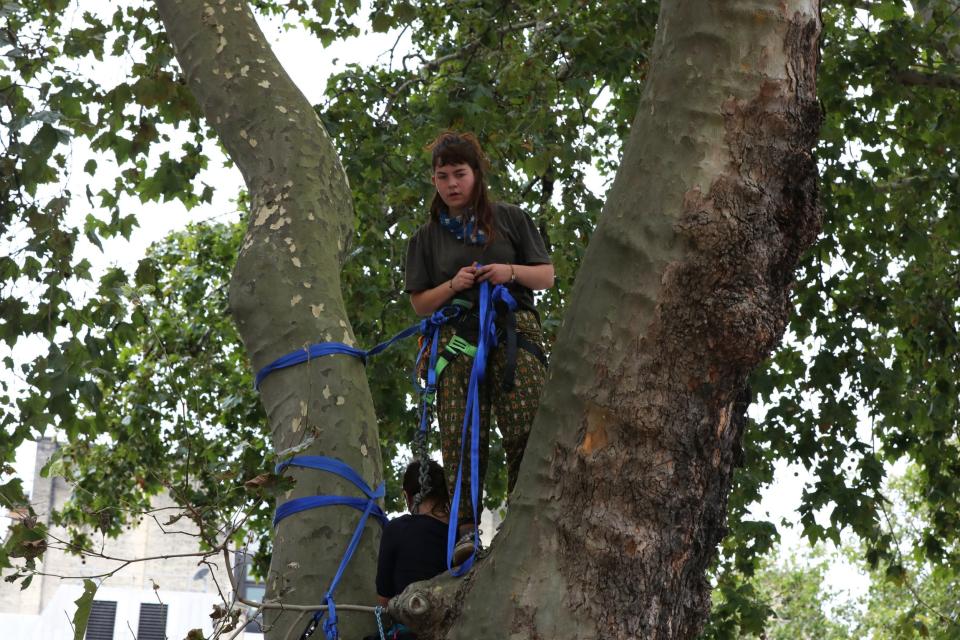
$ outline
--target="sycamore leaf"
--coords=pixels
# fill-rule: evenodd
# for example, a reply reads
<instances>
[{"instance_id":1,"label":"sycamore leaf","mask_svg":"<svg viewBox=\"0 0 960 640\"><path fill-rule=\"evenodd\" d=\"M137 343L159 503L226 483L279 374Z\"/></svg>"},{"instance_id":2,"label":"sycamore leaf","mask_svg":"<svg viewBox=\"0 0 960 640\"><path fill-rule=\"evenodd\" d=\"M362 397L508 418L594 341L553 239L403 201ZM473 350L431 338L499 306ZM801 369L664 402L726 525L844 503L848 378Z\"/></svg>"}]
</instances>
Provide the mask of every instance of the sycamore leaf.
<instances>
[{"instance_id":1,"label":"sycamore leaf","mask_svg":"<svg viewBox=\"0 0 960 640\"><path fill-rule=\"evenodd\" d=\"M73 618L74 640L83 640L85 636L92 605L98 586L93 580L84 579L84 592L75 602L77 609Z\"/></svg>"}]
</instances>

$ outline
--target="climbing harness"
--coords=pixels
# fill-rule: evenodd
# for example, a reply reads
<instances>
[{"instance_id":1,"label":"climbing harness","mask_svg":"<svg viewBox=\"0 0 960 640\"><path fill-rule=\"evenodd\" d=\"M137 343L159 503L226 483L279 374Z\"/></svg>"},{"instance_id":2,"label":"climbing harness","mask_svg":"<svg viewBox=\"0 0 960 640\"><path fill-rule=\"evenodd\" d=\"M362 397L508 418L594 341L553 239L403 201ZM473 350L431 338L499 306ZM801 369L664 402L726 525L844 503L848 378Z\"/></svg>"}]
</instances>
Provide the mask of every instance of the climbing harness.
<instances>
[{"instance_id":1,"label":"climbing harness","mask_svg":"<svg viewBox=\"0 0 960 640\"><path fill-rule=\"evenodd\" d=\"M505 361L501 384L503 391L508 392L514 388L518 348L527 351L535 357L546 367L548 361L541 346L517 331L516 308L498 300L495 319L497 343L503 343L505 350ZM479 314L471 311L471 305L466 307L469 311L461 315L454 324L455 332L438 356L436 364L436 373L438 377L447 366L460 357L475 357L477 350L476 342L479 331Z\"/></svg>"}]
</instances>

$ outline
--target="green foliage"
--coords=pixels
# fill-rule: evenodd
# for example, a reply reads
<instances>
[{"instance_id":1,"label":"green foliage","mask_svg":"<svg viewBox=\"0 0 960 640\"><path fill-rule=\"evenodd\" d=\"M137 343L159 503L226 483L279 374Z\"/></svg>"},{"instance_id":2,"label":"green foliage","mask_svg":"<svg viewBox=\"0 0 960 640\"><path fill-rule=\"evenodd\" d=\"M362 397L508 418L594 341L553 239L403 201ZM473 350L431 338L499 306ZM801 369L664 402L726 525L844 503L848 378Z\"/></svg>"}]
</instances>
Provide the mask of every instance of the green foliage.
<instances>
[{"instance_id":1,"label":"green foliage","mask_svg":"<svg viewBox=\"0 0 960 640\"><path fill-rule=\"evenodd\" d=\"M132 275L117 269L94 275L77 248L130 233L136 221L128 200L209 202L213 190L195 178L207 164L202 145L209 136L150 6L116 8L108 17L85 12L66 22L68 1L4 4L5 27L0 33L0 118L7 133L0 177L0 225L8 251L0 256L0 340L10 347L32 337L49 345L22 373L26 393L0 388L0 451L8 462L19 444L56 426L69 443L47 470L76 482L75 498L55 520L114 534L162 488L198 510L190 518L215 529L236 509L253 510L247 529L268 532L271 489L253 481L272 466L263 417L235 331L226 315L225 288L241 231L229 225L200 225L159 242ZM714 573L719 595L710 633L719 639L760 632L778 606L764 585L770 569L762 560L780 538L776 525L750 515L778 460L799 462L815 473L799 511L807 539L839 541L846 530L863 539L866 563L906 586L917 573L898 549L908 547L922 552L928 573L949 586L956 575L960 482L957 393L960 255L957 89L960 18L950 1L824 3L824 45L819 88L826 116L818 155L823 174L824 234L801 266L789 339L750 383L767 412L744 436L744 459L730 501L730 531ZM550 340L603 201L585 183L593 169L610 181L644 81L657 10L655 3L509 2L376 1L369 16L374 31L407 30L412 48L370 68L351 67L331 80L318 112L336 144L353 188L357 230L342 274L348 311L360 344L371 345L415 321L401 289L405 242L426 217L429 169L425 143L447 126L478 133L491 160L493 193L530 211L550 244L559 282L539 303ZM368 367L388 473L389 508L399 509L399 454L411 441L417 421L408 393L411 350L399 348L374 359ZM260 0L255 8L307 28L324 42L357 34L358 1L279 2ZM917 465L916 524L898 545L883 521L886 466L905 456ZM69 146L86 141L97 155L82 168L87 175L117 175L112 187L77 195L59 185L69 171ZM124 64L125 78L103 86L85 69L98 60ZM20 484L0 484L4 507L24 504ZM492 505L504 497L504 478L493 475L487 496ZM176 127L188 140L177 151L168 144ZM915 622L891 595L890 611ZM7 541L0 565L18 548Z\"/></svg>"},{"instance_id":2,"label":"green foliage","mask_svg":"<svg viewBox=\"0 0 960 640\"><path fill-rule=\"evenodd\" d=\"M206 161L196 151L206 136L194 100L170 65L172 54L151 8L119 7L108 17L69 10L67 1L4 3L0 72L0 118L4 132L4 153L0 163L0 226L4 251L0 263L0 340L10 347L38 339L49 341L50 351L22 371L28 393L13 397L5 381L0 389L0 450L6 463L25 439L37 437L57 425L73 440L81 434L93 440L104 421L94 415L103 393L88 369L95 362L107 372L117 359L104 335L115 330L118 338L129 337L141 327L140 316L128 317L126 306L107 292L125 276L109 272L100 283L103 297L92 303L82 300L91 276L89 262L76 256L83 239L99 247L103 239L128 235L136 222L135 214L120 212L120 197L132 195L144 200L177 199L189 206L210 198L209 189L195 190L193 180ZM69 148L79 140L86 140L101 157L86 164L87 174L106 168L120 173L112 188L85 194L87 203L106 211L106 220L89 214L81 226L68 213L84 206L61 182L70 173ZM120 54L131 67L125 79L113 86L99 85L90 71L92 62ZM161 156L158 168L150 160L152 145L169 140L174 127L185 123L188 141L182 157ZM24 503L20 492L4 502ZM5 367L13 369L13 361L7 357Z\"/></svg>"},{"instance_id":3,"label":"green foliage","mask_svg":"<svg viewBox=\"0 0 960 640\"><path fill-rule=\"evenodd\" d=\"M719 584L714 593L714 613L702 638L742 638L757 637L772 640L794 640L798 638L816 638L824 640L845 640L855 637L867 637L860 634L859 614L855 604L848 601L846 596L829 585L825 579L830 560L823 557L823 553L815 551L811 557L799 559L792 556L785 557L779 553L766 556L759 564L757 573L748 582L734 575L726 575L731 584Z\"/></svg>"},{"instance_id":4,"label":"green foliage","mask_svg":"<svg viewBox=\"0 0 960 640\"><path fill-rule=\"evenodd\" d=\"M882 509L883 532L888 541L888 554L871 554L877 546L870 540L862 540L846 551L853 560L871 555L871 586L860 625L863 635L882 640L897 640L912 638L954 639L960 637L960 603L956 596L960 583L960 579L954 562L945 562L944 558L955 558L960 545L954 536L944 540L930 534L930 522L942 517L933 508L927 496L927 479L920 464L909 466L905 475L890 482L887 491L891 504ZM923 544L915 544L914 540L924 540Z\"/></svg>"},{"instance_id":5,"label":"green foliage","mask_svg":"<svg viewBox=\"0 0 960 640\"><path fill-rule=\"evenodd\" d=\"M870 638L874 640L899 640L923 638L954 639L960 637L960 607L957 600L958 576L954 569L930 558L926 549L911 546L910 540L917 535L931 515L923 495L924 480L918 467L912 466L904 477L895 478L885 486L891 505L881 508L883 533L892 542L890 559L878 559L872 569L866 570L867 590L855 595L837 588L853 586L835 582L852 572L873 542L866 540L843 544L842 548L830 550L820 544L808 553L795 554L780 547L760 560L749 581L735 574L723 574L714 592L714 614L704 634L704 638L759 637L788 640L795 638ZM828 570L839 566L841 570L828 577Z\"/></svg>"},{"instance_id":6,"label":"green foliage","mask_svg":"<svg viewBox=\"0 0 960 640\"><path fill-rule=\"evenodd\" d=\"M775 457L799 461L815 471L816 481L804 493L800 516L809 540L837 540L846 527L871 543L868 552L875 558L889 555L889 541L877 535L884 465L905 456L923 469L930 507L939 514L925 533L942 542L953 538L958 528L958 443L957 367L960 350L958 335L960 285L957 257L960 247L956 155L960 132L956 125L957 92L909 83L903 73L920 68L936 74L953 72L960 53L954 46L959 26L946 3L928 2L932 15L915 14L896 1L870 4L871 20L850 2L825 8L824 57L819 86L827 116L818 153L823 172L824 236L804 262L796 297L798 313L790 327L793 340L775 355L758 396L771 407L763 428ZM829 508L829 525L815 523L813 512Z\"/></svg>"}]
</instances>

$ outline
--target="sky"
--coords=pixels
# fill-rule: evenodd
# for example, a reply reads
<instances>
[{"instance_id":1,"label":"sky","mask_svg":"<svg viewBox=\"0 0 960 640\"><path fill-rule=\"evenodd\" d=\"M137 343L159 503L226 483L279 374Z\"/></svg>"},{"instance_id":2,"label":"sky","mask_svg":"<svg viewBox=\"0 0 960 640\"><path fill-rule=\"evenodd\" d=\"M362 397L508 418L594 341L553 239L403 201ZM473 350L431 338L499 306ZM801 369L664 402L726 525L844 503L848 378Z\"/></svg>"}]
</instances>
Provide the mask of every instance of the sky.
<instances>
[{"instance_id":1,"label":"sky","mask_svg":"<svg viewBox=\"0 0 960 640\"><path fill-rule=\"evenodd\" d=\"M188 211L179 203L146 203L129 200L121 210L137 210L139 224L128 241L117 239L105 242L103 253L88 243L79 250L99 271L115 264L132 271L150 243L191 223L212 219L229 220L238 217L233 199L243 186L237 168L223 168L219 149L210 144L211 167L201 175L200 181L217 186L213 202ZM366 65L374 62L397 41L398 33L367 33L357 40L335 43L325 50L317 39L300 30L282 30L278 20L261 20L261 27L288 73L313 104L320 102L328 77L351 63ZM798 518L796 511L804 485L812 477L802 466L782 463L776 469L776 480L764 493L764 498L754 511L757 518L768 518L774 522L795 522ZM112 175L90 177L81 169L91 154L78 142L71 153L72 169L67 187L74 193L82 195L87 184L96 192L96 182L112 182ZM866 580L850 567L835 565L827 576L832 584L851 585L856 593L866 589ZM18 450L15 468L29 490L33 481L35 448L31 443ZM41 343L23 343L13 352L18 361L30 359L40 352ZM784 548L806 548L800 539L799 528L782 529ZM99 70L104 81L119 81L126 69L107 66ZM84 11L97 7L108 11L113 3L84 1ZM600 192L604 187L598 175L590 180L590 187ZM81 219L89 208L85 205L72 208ZM762 417L762 408L752 406L751 413L755 420ZM0 533L5 527L4 519L0 519ZM179 142L169 146L177 149ZM0 357L5 355L0 346Z\"/></svg>"}]
</instances>

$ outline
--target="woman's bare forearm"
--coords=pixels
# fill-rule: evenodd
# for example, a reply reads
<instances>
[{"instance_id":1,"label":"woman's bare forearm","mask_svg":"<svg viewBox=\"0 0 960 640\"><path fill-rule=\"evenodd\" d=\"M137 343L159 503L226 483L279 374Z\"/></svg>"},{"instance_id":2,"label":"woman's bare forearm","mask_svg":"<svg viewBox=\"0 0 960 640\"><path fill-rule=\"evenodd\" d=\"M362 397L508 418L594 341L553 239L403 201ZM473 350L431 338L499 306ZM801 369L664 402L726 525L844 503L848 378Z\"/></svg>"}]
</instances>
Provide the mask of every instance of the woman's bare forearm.
<instances>
[{"instance_id":1,"label":"woman's bare forearm","mask_svg":"<svg viewBox=\"0 0 960 640\"><path fill-rule=\"evenodd\" d=\"M552 288L554 281L555 273L553 264L539 264L537 265L512 265L516 275L516 279L518 283L532 290L540 290Z\"/></svg>"},{"instance_id":2,"label":"woman's bare forearm","mask_svg":"<svg viewBox=\"0 0 960 640\"><path fill-rule=\"evenodd\" d=\"M448 280L434 288L422 291L411 293L410 297L413 308L418 316L428 316L440 308L453 297L458 293L452 286L452 280Z\"/></svg>"}]
</instances>

